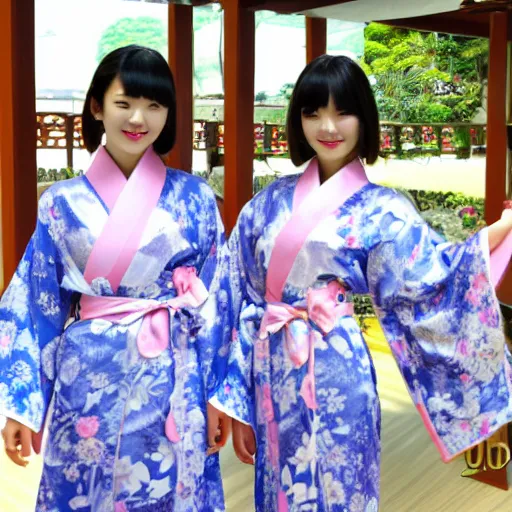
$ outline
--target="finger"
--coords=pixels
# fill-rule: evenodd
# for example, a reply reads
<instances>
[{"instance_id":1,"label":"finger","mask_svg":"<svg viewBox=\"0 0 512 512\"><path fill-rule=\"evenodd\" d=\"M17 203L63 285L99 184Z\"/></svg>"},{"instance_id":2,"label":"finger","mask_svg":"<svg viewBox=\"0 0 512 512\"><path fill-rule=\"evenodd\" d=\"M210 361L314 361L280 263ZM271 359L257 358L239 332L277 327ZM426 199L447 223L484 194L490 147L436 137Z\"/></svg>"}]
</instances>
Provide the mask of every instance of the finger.
<instances>
[{"instance_id":1,"label":"finger","mask_svg":"<svg viewBox=\"0 0 512 512\"><path fill-rule=\"evenodd\" d=\"M232 423L230 418L226 416L221 419L221 425L220 434L216 440L219 447L221 447L225 446L231 432Z\"/></svg>"},{"instance_id":2,"label":"finger","mask_svg":"<svg viewBox=\"0 0 512 512\"><path fill-rule=\"evenodd\" d=\"M21 456L24 457L28 457L31 455L31 451L32 431L27 427L25 427L20 430L21 436L20 440L21 442Z\"/></svg>"},{"instance_id":3,"label":"finger","mask_svg":"<svg viewBox=\"0 0 512 512\"><path fill-rule=\"evenodd\" d=\"M247 449L243 437L239 431L238 434L233 436L233 445L235 453L241 462L252 465L255 463L252 456Z\"/></svg>"},{"instance_id":4,"label":"finger","mask_svg":"<svg viewBox=\"0 0 512 512\"><path fill-rule=\"evenodd\" d=\"M255 455L256 451L256 441L254 433L252 429L248 432L246 437L245 438L245 442L246 450L250 453L252 457Z\"/></svg>"},{"instance_id":5,"label":"finger","mask_svg":"<svg viewBox=\"0 0 512 512\"><path fill-rule=\"evenodd\" d=\"M18 450L13 451L5 449L6 455L10 458L12 462L19 466L24 467L27 465L27 461L21 458L21 457Z\"/></svg>"},{"instance_id":6,"label":"finger","mask_svg":"<svg viewBox=\"0 0 512 512\"><path fill-rule=\"evenodd\" d=\"M32 433L32 446L36 454L40 454L41 450L43 433L43 429L41 429L41 431L37 433Z\"/></svg>"},{"instance_id":7,"label":"finger","mask_svg":"<svg viewBox=\"0 0 512 512\"><path fill-rule=\"evenodd\" d=\"M219 424L219 418L218 413L214 410L210 409L208 412L207 425L207 431L208 445L210 448L216 445L215 439Z\"/></svg>"}]
</instances>

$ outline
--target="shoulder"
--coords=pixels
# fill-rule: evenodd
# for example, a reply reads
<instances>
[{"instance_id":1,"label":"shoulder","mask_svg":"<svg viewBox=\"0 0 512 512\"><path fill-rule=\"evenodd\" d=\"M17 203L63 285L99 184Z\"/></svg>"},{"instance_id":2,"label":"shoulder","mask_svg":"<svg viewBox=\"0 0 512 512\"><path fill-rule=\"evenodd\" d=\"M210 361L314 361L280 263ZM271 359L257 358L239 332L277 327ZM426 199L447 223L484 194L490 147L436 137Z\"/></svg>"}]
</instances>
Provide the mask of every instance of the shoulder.
<instances>
[{"instance_id":1,"label":"shoulder","mask_svg":"<svg viewBox=\"0 0 512 512\"><path fill-rule=\"evenodd\" d=\"M39 215L45 217L46 212L55 207L70 203L70 199L73 194L82 193L86 193L89 191L87 183L88 183L84 176L79 176L74 178L58 181L49 186L41 195L38 202L38 207Z\"/></svg>"},{"instance_id":2,"label":"shoulder","mask_svg":"<svg viewBox=\"0 0 512 512\"><path fill-rule=\"evenodd\" d=\"M168 168L167 171L167 180L171 183L174 188L177 188L182 191L184 195L194 195L200 198L201 200L211 202L216 202L216 197L214 192L205 179L201 177L188 172L176 169Z\"/></svg>"}]
</instances>

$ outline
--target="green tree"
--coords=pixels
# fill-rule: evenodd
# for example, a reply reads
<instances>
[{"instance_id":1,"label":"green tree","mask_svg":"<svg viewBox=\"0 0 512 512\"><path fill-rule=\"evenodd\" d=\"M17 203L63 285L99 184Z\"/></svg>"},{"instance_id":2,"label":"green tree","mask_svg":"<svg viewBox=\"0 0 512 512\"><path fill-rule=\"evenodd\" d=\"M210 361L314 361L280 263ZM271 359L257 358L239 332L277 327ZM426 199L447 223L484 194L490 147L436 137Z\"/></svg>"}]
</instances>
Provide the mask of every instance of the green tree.
<instances>
[{"instance_id":1,"label":"green tree","mask_svg":"<svg viewBox=\"0 0 512 512\"><path fill-rule=\"evenodd\" d=\"M97 61L101 61L105 55L118 48L131 44L137 44L149 47L156 50L165 55L167 52L167 36L165 28L162 22L156 18L148 17L140 17L136 18L123 18L108 27L103 33L98 44Z\"/></svg>"},{"instance_id":2,"label":"green tree","mask_svg":"<svg viewBox=\"0 0 512 512\"><path fill-rule=\"evenodd\" d=\"M255 101L261 103L265 102L267 100L268 96L267 96L266 92L262 91L260 92L258 92L255 96Z\"/></svg>"},{"instance_id":3,"label":"green tree","mask_svg":"<svg viewBox=\"0 0 512 512\"><path fill-rule=\"evenodd\" d=\"M385 120L407 122L449 122L470 120L480 104L481 82L487 71L488 45L486 40L400 29L371 22L365 29L365 50L361 65L366 74L374 77L373 86L381 118ZM440 82L448 85L441 95L435 88L435 84Z\"/></svg>"}]
</instances>

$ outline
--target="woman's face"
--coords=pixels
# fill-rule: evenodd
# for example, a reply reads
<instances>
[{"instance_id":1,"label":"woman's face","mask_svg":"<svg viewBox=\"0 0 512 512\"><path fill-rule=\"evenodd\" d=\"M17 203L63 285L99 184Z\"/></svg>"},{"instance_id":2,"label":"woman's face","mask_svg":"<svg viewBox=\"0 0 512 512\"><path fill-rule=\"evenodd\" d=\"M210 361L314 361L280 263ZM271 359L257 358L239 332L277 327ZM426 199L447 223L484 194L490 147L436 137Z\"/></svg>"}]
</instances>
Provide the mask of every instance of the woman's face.
<instances>
[{"instance_id":1,"label":"woman's face","mask_svg":"<svg viewBox=\"0 0 512 512\"><path fill-rule=\"evenodd\" d=\"M102 109L92 107L95 118L103 122L107 140L106 148L113 154L120 156L124 154L134 157L142 155L151 144L158 138L166 123L168 112L168 108L144 97L136 98L125 95L123 85L119 78L115 78L105 93Z\"/></svg>"},{"instance_id":2,"label":"woman's face","mask_svg":"<svg viewBox=\"0 0 512 512\"><path fill-rule=\"evenodd\" d=\"M331 96L328 103L325 107L321 107L315 112L302 111L302 126L305 137L309 144L316 153L320 162L332 164L339 163L339 168L357 156L359 133L359 119L354 115L350 115L338 110Z\"/></svg>"}]
</instances>

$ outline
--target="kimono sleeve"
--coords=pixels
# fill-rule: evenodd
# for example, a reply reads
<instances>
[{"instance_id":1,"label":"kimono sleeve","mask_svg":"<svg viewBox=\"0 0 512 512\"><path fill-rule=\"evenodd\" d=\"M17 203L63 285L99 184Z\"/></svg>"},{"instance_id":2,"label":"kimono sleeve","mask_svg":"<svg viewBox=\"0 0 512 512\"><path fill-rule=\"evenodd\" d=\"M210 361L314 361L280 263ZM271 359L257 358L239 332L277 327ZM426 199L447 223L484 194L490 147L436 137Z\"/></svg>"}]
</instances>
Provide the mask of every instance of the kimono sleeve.
<instances>
[{"instance_id":1,"label":"kimono sleeve","mask_svg":"<svg viewBox=\"0 0 512 512\"><path fill-rule=\"evenodd\" d=\"M213 396L225 377L230 330L229 313L229 284L225 270L228 264L228 253L223 224L216 203L214 195L208 188L208 201L206 205L208 209L208 221L206 226L202 224L206 232L203 238L203 249L205 256L199 271L199 276L208 291L208 298L199 311L199 326L196 337L196 344L201 367L206 394L208 400Z\"/></svg>"},{"instance_id":2,"label":"kimono sleeve","mask_svg":"<svg viewBox=\"0 0 512 512\"><path fill-rule=\"evenodd\" d=\"M487 229L482 230L461 244L448 244L424 222L411 204L401 196L390 200L387 212L380 215L381 238L369 252L367 274L369 287L378 317L415 404L445 463L489 436L512 419L512 379L498 303L492 281Z\"/></svg>"},{"instance_id":3,"label":"kimono sleeve","mask_svg":"<svg viewBox=\"0 0 512 512\"><path fill-rule=\"evenodd\" d=\"M250 269L254 252L251 248L252 236L242 236L248 223L246 207L241 214L229 240L229 247L230 261L228 270L231 294L231 312L233 329L230 343L227 376L223 384L218 390L211 403L219 409L224 411L230 416L244 423L254 425L254 407L253 356L254 351L253 343L256 327L261 316L258 309L250 299L248 293L250 286Z\"/></svg>"},{"instance_id":4,"label":"kimono sleeve","mask_svg":"<svg viewBox=\"0 0 512 512\"><path fill-rule=\"evenodd\" d=\"M57 249L51 235L51 207L50 190L40 199L36 229L30 240L23 257L13 277L0 302L0 414L16 420L37 432L41 429L52 394L55 374L55 353L69 313L72 293L60 287L63 275L63 266Z\"/></svg>"}]
</instances>

